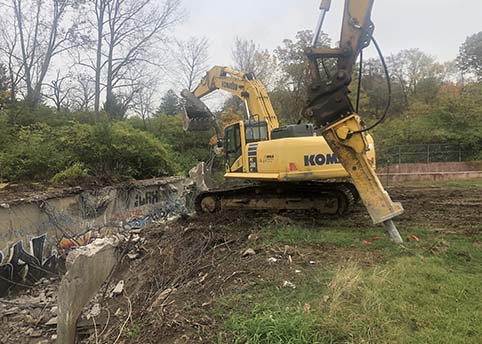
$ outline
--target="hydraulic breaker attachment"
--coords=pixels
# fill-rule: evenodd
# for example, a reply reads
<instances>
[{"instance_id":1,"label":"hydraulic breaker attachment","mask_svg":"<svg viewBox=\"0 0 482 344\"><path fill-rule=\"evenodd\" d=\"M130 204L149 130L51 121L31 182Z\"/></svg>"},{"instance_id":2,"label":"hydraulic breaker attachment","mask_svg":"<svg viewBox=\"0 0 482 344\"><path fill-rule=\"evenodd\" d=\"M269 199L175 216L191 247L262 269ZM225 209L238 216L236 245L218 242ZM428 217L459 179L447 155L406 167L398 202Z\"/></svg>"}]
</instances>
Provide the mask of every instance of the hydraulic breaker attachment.
<instances>
[{"instance_id":1,"label":"hydraulic breaker attachment","mask_svg":"<svg viewBox=\"0 0 482 344\"><path fill-rule=\"evenodd\" d=\"M323 134L326 140L332 149L338 156L340 161L352 179L358 191L363 202L375 224L383 224L391 238L396 243L402 243L403 241L392 220L395 217L402 214L404 210L400 203L394 203L386 192L367 158L366 152L369 148L365 135L361 132L363 129L359 115L351 115L325 128Z\"/></svg>"},{"instance_id":2,"label":"hydraulic breaker attachment","mask_svg":"<svg viewBox=\"0 0 482 344\"><path fill-rule=\"evenodd\" d=\"M374 0L345 0L341 38L338 48L318 48L317 45L325 17L330 8L331 0L322 0L320 8L321 12L316 28L311 47L305 50L309 65L308 75L309 83L307 105L305 111L306 117L320 127L324 128L323 135L333 151L337 154L341 163L351 177L356 188L374 223L383 225L394 242L399 243L403 241L392 219L404 212L401 204L392 202L391 198L384 189L370 163L367 158L368 144L363 132L368 130L361 125L361 120L351 102L348 96L350 92L348 87L351 83L355 63L362 50L368 46L373 38L374 25L370 18ZM334 71L329 72L324 63L325 59L335 59L337 63ZM321 75L320 62L323 67L325 76Z\"/></svg>"},{"instance_id":3,"label":"hydraulic breaker attachment","mask_svg":"<svg viewBox=\"0 0 482 344\"><path fill-rule=\"evenodd\" d=\"M216 117L203 102L192 93L187 90L183 90L181 94L185 101L184 107L185 111L183 125L184 131L207 131L214 128L217 130Z\"/></svg>"}]
</instances>

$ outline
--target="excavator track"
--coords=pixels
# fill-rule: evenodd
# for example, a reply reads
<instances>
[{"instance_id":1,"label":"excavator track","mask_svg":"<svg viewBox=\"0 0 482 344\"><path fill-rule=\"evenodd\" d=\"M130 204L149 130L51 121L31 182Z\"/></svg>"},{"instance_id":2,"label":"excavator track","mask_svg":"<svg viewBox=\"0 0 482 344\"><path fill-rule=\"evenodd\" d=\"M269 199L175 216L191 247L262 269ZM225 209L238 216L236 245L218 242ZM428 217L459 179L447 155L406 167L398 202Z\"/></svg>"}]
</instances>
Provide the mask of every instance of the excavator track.
<instances>
[{"instance_id":1,"label":"excavator track","mask_svg":"<svg viewBox=\"0 0 482 344\"><path fill-rule=\"evenodd\" d=\"M222 189L216 189L203 192L196 197L195 204L197 213L213 213L224 210L242 209L280 211L313 211L327 215L340 216L349 213L359 198L357 191L351 183L319 183L315 182L307 183L291 183L287 182L267 183L267 182Z\"/></svg>"}]
</instances>

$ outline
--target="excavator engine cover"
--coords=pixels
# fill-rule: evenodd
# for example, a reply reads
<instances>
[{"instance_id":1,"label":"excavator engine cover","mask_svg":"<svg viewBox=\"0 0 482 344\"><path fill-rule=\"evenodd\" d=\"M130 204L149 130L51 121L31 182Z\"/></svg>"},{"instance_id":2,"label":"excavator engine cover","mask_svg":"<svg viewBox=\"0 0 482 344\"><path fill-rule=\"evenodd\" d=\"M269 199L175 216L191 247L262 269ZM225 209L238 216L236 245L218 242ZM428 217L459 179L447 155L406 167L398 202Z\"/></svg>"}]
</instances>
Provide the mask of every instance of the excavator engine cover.
<instances>
[{"instance_id":1,"label":"excavator engine cover","mask_svg":"<svg viewBox=\"0 0 482 344\"><path fill-rule=\"evenodd\" d=\"M183 125L184 130L189 132L204 131L208 131L216 126L216 120L214 115L204 103L190 92L184 89L181 94L185 100L184 108L185 110Z\"/></svg>"}]
</instances>

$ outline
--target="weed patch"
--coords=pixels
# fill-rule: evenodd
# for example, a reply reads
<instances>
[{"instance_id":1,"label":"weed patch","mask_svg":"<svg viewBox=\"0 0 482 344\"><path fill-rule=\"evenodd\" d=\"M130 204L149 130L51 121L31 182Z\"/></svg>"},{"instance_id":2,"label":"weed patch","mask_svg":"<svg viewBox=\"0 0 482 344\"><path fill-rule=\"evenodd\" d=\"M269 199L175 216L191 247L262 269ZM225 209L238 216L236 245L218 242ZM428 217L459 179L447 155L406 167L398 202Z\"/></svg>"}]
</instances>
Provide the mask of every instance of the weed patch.
<instances>
[{"instance_id":1,"label":"weed patch","mask_svg":"<svg viewBox=\"0 0 482 344\"><path fill-rule=\"evenodd\" d=\"M319 268L313 272L309 279L296 281L297 291L288 291L283 289L267 287L259 292L258 296L240 312L233 311L226 319L225 328L231 335L223 343L421 343L479 343L482 336L482 303L477 296L482 276L482 257L476 239L457 235L429 237L429 232L417 232L424 240L420 242L408 242L403 248L396 248L389 243L375 242L366 250L375 249L384 251L386 258L382 263L369 268L353 260L349 260ZM313 245L329 243L336 246L365 247L357 241L361 236L343 232L337 229L319 231L287 227L266 229L266 242L296 245Z\"/></svg>"}]
</instances>

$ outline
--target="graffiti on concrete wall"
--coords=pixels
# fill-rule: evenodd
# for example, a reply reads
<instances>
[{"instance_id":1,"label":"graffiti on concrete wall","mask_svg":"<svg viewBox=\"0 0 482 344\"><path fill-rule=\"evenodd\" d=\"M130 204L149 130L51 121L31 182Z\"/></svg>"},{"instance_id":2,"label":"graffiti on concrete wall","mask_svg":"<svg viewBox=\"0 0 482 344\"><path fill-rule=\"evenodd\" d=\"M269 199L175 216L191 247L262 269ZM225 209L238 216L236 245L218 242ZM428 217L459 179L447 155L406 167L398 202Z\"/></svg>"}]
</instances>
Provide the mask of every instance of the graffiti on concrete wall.
<instances>
[{"instance_id":1,"label":"graffiti on concrete wall","mask_svg":"<svg viewBox=\"0 0 482 344\"><path fill-rule=\"evenodd\" d=\"M48 255L44 254L48 251L46 249L47 234L29 240L29 247L25 250L23 241L19 241L14 244L9 246L5 253L0 250L0 295L11 285L30 283L37 281L42 277L48 275L56 275L58 270L58 255L54 252L50 250Z\"/></svg>"},{"instance_id":2,"label":"graffiti on concrete wall","mask_svg":"<svg viewBox=\"0 0 482 344\"><path fill-rule=\"evenodd\" d=\"M79 195L78 205L79 209L74 211L68 207L55 207L54 203L44 201L38 204L38 210L46 215L46 223L42 223L42 228L51 228L49 235L45 234L28 240L29 233L27 229L16 230L9 228L0 232L0 240L2 235L5 242L14 238L24 238L12 244L8 244L4 251L0 251L0 296L8 287L18 284L30 284L45 276L58 271L59 264L68 252L68 251L88 244L107 233L118 232L134 229L141 229L157 221L164 221L174 216L185 212L185 197L179 195L176 188L168 184L168 187L155 189L147 187L147 191L126 192L122 190L113 193L99 192ZM12 236L12 231L21 235ZM99 207L99 203L106 206Z\"/></svg>"},{"instance_id":3,"label":"graffiti on concrete wall","mask_svg":"<svg viewBox=\"0 0 482 344\"><path fill-rule=\"evenodd\" d=\"M100 230L88 230L87 232L74 236L64 237L60 240L58 244L58 248L63 251L67 251L75 248L85 246L93 242L97 238L102 236Z\"/></svg>"},{"instance_id":4,"label":"graffiti on concrete wall","mask_svg":"<svg viewBox=\"0 0 482 344\"><path fill-rule=\"evenodd\" d=\"M143 195L138 193L135 197L135 207L140 207L146 205L154 205L161 202L160 191L158 190L154 190L156 191L146 191Z\"/></svg>"},{"instance_id":5,"label":"graffiti on concrete wall","mask_svg":"<svg viewBox=\"0 0 482 344\"><path fill-rule=\"evenodd\" d=\"M11 238L23 238L27 236L29 232L22 228L15 229L11 228L8 229L8 230L2 233L0 233L0 240L5 241L9 240Z\"/></svg>"}]
</instances>

